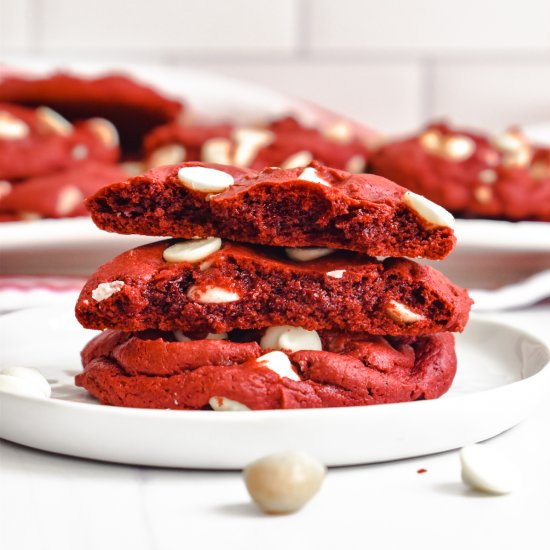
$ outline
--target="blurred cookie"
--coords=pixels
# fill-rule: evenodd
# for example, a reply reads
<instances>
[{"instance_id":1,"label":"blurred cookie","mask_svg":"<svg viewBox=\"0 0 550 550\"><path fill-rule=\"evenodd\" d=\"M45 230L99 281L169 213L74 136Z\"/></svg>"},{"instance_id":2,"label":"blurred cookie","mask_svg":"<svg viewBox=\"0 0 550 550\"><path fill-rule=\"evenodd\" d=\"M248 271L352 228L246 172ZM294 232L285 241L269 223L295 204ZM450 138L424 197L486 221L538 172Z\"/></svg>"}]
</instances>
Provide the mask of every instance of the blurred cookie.
<instances>
[{"instance_id":1,"label":"blurred cookie","mask_svg":"<svg viewBox=\"0 0 550 550\"><path fill-rule=\"evenodd\" d=\"M45 78L31 78L8 76L0 80L0 102L9 102L31 107L46 106L53 109L71 121L100 117L112 121L120 135L122 149L125 154L138 153L141 149L144 136L155 127L176 119L183 112L183 106L180 101L166 97L152 88L126 76L115 74L89 78L61 72Z\"/></svg>"},{"instance_id":2,"label":"blurred cookie","mask_svg":"<svg viewBox=\"0 0 550 550\"><path fill-rule=\"evenodd\" d=\"M372 154L369 163L369 170L376 174L386 177L415 192L423 195L461 217L502 219L515 221L524 220L550 221L550 150L533 147L519 131L512 129L493 139L473 132L456 130L445 124L432 124L418 135L407 139L388 143Z\"/></svg>"}]
</instances>

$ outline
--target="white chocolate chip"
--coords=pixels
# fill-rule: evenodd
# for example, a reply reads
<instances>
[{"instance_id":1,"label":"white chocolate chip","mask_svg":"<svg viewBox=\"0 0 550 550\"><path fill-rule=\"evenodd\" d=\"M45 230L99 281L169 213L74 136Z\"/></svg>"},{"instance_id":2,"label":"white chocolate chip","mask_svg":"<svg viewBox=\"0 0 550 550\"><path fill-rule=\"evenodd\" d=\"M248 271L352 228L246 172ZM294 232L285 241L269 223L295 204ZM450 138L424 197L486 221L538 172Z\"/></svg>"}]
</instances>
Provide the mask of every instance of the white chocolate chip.
<instances>
[{"instance_id":1,"label":"white chocolate chip","mask_svg":"<svg viewBox=\"0 0 550 550\"><path fill-rule=\"evenodd\" d=\"M281 168L290 169L299 167L306 166L312 162L313 158L312 154L308 151L300 151L288 157L284 162L281 163Z\"/></svg>"},{"instance_id":2,"label":"white chocolate chip","mask_svg":"<svg viewBox=\"0 0 550 550\"><path fill-rule=\"evenodd\" d=\"M224 333L208 333L205 339L208 340L224 340L228 339L228 334L224 332Z\"/></svg>"},{"instance_id":3,"label":"white chocolate chip","mask_svg":"<svg viewBox=\"0 0 550 550\"><path fill-rule=\"evenodd\" d=\"M328 139L337 143L344 144L348 144L352 141L354 136L352 127L350 123L344 120L338 120L323 129L322 134Z\"/></svg>"},{"instance_id":4,"label":"white chocolate chip","mask_svg":"<svg viewBox=\"0 0 550 550\"><path fill-rule=\"evenodd\" d=\"M43 106L36 109L36 114L39 124L46 130L64 136L70 135L73 131L73 125L63 116L54 110L45 106Z\"/></svg>"},{"instance_id":5,"label":"white chocolate chip","mask_svg":"<svg viewBox=\"0 0 550 550\"><path fill-rule=\"evenodd\" d=\"M256 157L260 149L266 146L272 142L274 138L273 133L265 129L245 128L238 128L233 131L232 137L236 144L233 156L233 165L241 167L248 167Z\"/></svg>"},{"instance_id":6,"label":"white chocolate chip","mask_svg":"<svg viewBox=\"0 0 550 550\"><path fill-rule=\"evenodd\" d=\"M403 304L394 300L390 300L386 307L386 311L389 316L395 321L407 324L417 322L425 319L424 316L413 311L407 307Z\"/></svg>"},{"instance_id":7,"label":"white chocolate chip","mask_svg":"<svg viewBox=\"0 0 550 550\"><path fill-rule=\"evenodd\" d=\"M296 247L294 248L285 248L285 251L288 257L293 260L303 262L311 261L328 255L333 253L334 249L318 247L306 247L304 248Z\"/></svg>"},{"instance_id":8,"label":"white chocolate chip","mask_svg":"<svg viewBox=\"0 0 550 550\"><path fill-rule=\"evenodd\" d=\"M326 275L333 278L339 279L343 278L343 276L346 271L347 270L332 270L334 271L327 272Z\"/></svg>"},{"instance_id":9,"label":"white chocolate chip","mask_svg":"<svg viewBox=\"0 0 550 550\"><path fill-rule=\"evenodd\" d=\"M114 124L105 118L98 117L87 120L86 126L107 148L113 148L118 146L120 142L118 131Z\"/></svg>"},{"instance_id":10,"label":"white chocolate chip","mask_svg":"<svg viewBox=\"0 0 550 550\"><path fill-rule=\"evenodd\" d=\"M38 386L35 382L19 377L8 375L0 374L0 392L3 392L23 396L44 398L45 397L41 387Z\"/></svg>"},{"instance_id":11,"label":"white chocolate chip","mask_svg":"<svg viewBox=\"0 0 550 550\"><path fill-rule=\"evenodd\" d=\"M480 172L478 176L479 180L484 183L489 185L494 183L497 179L497 174L495 170L491 169L485 169Z\"/></svg>"},{"instance_id":12,"label":"white chocolate chip","mask_svg":"<svg viewBox=\"0 0 550 550\"><path fill-rule=\"evenodd\" d=\"M146 169L145 165L141 162L135 161L127 161L119 164L120 167L127 175L133 177L142 174Z\"/></svg>"},{"instance_id":13,"label":"white chocolate chip","mask_svg":"<svg viewBox=\"0 0 550 550\"><path fill-rule=\"evenodd\" d=\"M449 160L456 162L461 162L467 160L474 154L476 147L475 141L467 136L450 136L444 139L443 148L444 156Z\"/></svg>"},{"instance_id":14,"label":"white chocolate chip","mask_svg":"<svg viewBox=\"0 0 550 550\"><path fill-rule=\"evenodd\" d=\"M353 155L348 161L346 165L346 170L351 173L361 173L365 171L366 165L366 158L362 155Z\"/></svg>"},{"instance_id":15,"label":"white chocolate chip","mask_svg":"<svg viewBox=\"0 0 550 550\"><path fill-rule=\"evenodd\" d=\"M516 469L504 458L496 453L491 449L482 445L476 444L462 448L460 452L461 472L463 482L467 485L476 490L490 494L497 495L502 495L510 493L519 487L520 483L520 477Z\"/></svg>"},{"instance_id":16,"label":"white chocolate chip","mask_svg":"<svg viewBox=\"0 0 550 550\"><path fill-rule=\"evenodd\" d=\"M260 341L260 345L262 349L287 350L294 352L305 350L322 350L322 343L317 331L309 331L299 327L287 326L273 326L268 328L265 332Z\"/></svg>"},{"instance_id":17,"label":"white chocolate chip","mask_svg":"<svg viewBox=\"0 0 550 550\"><path fill-rule=\"evenodd\" d=\"M481 204L487 204L492 200L493 196L493 192L491 188L487 187L478 187L473 191L474 199Z\"/></svg>"},{"instance_id":18,"label":"white chocolate chip","mask_svg":"<svg viewBox=\"0 0 550 550\"><path fill-rule=\"evenodd\" d=\"M403 198L405 205L419 215L424 220L430 224L437 226L448 227L452 228L454 225L454 218L452 214L439 205L422 196L407 190Z\"/></svg>"},{"instance_id":19,"label":"white chocolate chip","mask_svg":"<svg viewBox=\"0 0 550 550\"><path fill-rule=\"evenodd\" d=\"M319 176L315 168L311 167L306 167L300 174L297 179L300 180L310 181L311 182L320 184L329 187L332 185L327 181Z\"/></svg>"},{"instance_id":20,"label":"white chocolate chip","mask_svg":"<svg viewBox=\"0 0 550 550\"><path fill-rule=\"evenodd\" d=\"M526 143L526 140L522 133L516 130L507 130L507 131L495 137L493 142L495 146L499 149L504 152L514 152L525 147Z\"/></svg>"},{"instance_id":21,"label":"white chocolate chip","mask_svg":"<svg viewBox=\"0 0 550 550\"><path fill-rule=\"evenodd\" d=\"M281 378L284 377L297 381L301 380L298 374L293 369L290 361L287 355L280 351L272 351L257 358L256 362L278 374Z\"/></svg>"},{"instance_id":22,"label":"white chocolate chip","mask_svg":"<svg viewBox=\"0 0 550 550\"><path fill-rule=\"evenodd\" d=\"M204 339L207 340L224 340L228 339L228 333L208 333ZM175 338L178 342L189 342L193 340L188 337L180 330L173 330L173 334Z\"/></svg>"},{"instance_id":23,"label":"white chocolate chip","mask_svg":"<svg viewBox=\"0 0 550 550\"><path fill-rule=\"evenodd\" d=\"M82 160L88 157L88 149L85 145L79 144L75 146L74 146L72 150L72 155L75 160Z\"/></svg>"},{"instance_id":24,"label":"white chocolate chip","mask_svg":"<svg viewBox=\"0 0 550 550\"><path fill-rule=\"evenodd\" d=\"M180 329L172 331L175 338L178 342L188 342L192 341L191 338L187 337Z\"/></svg>"},{"instance_id":25,"label":"white chocolate chip","mask_svg":"<svg viewBox=\"0 0 550 550\"><path fill-rule=\"evenodd\" d=\"M178 179L186 188L204 193L221 192L230 187L234 184L234 179L229 173L219 170L197 166L188 166L181 168L178 172Z\"/></svg>"},{"instance_id":26,"label":"white chocolate chip","mask_svg":"<svg viewBox=\"0 0 550 550\"><path fill-rule=\"evenodd\" d=\"M246 487L252 499L260 508L264 512L270 514L286 514L296 512L306 504L319 490L326 474L326 467L312 457L302 452L286 451L286 452L271 454L252 463L245 468L243 474Z\"/></svg>"},{"instance_id":27,"label":"white chocolate chip","mask_svg":"<svg viewBox=\"0 0 550 550\"><path fill-rule=\"evenodd\" d=\"M78 188L73 186L67 186L60 190L56 203L56 214L61 217L66 216L82 203L84 196Z\"/></svg>"},{"instance_id":28,"label":"white chocolate chip","mask_svg":"<svg viewBox=\"0 0 550 550\"><path fill-rule=\"evenodd\" d=\"M0 111L0 139L13 140L23 139L28 136L30 131L28 125L23 121L6 111Z\"/></svg>"},{"instance_id":29,"label":"white chocolate chip","mask_svg":"<svg viewBox=\"0 0 550 550\"><path fill-rule=\"evenodd\" d=\"M183 262L196 263L201 261L219 250L222 245L222 239L215 237L211 237L204 239L183 241L175 244L165 249L163 253L163 257L166 262Z\"/></svg>"},{"instance_id":30,"label":"white chocolate chip","mask_svg":"<svg viewBox=\"0 0 550 550\"><path fill-rule=\"evenodd\" d=\"M0 375L11 376L27 381L37 386L42 393L42 396L48 398L51 396L51 387L47 380L40 371L34 368L26 367L8 367L0 371Z\"/></svg>"},{"instance_id":31,"label":"white chocolate chip","mask_svg":"<svg viewBox=\"0 0 550 550\"><path fill-rule=\"evenodd\" d=\"M21 212L20 215L21 219L27 221L35 221L43 218L40 214L33 212Z\"/></svg>"},{"instance_id":32,"label":"white chocolate chip","mask_svg":"<svg viewBox=\"0 0 550 550\"><path fill-rule=\"evenodd\" d=\"M425 150L431 153L439 154L442 149L443 142L443 138L442 133L435 129L430 129L423 132L418 138L421 145Z\"/></svg>"},{"instance_id":33,"label":"white chocolate chip","mask_svg":"<svg viewBox=\"0 0 550 550\"><path fill-rule=\"evenodd\" d=\"M12 190L12 186L10 182L4 180L0 180L0 199L10 194L11 190Z\"/></svg>"},{"instance_id":34,"label":"white chocolate chip","mask_svg":"<svg viewBox=\"0 0 550 550\"><path fill-rule=\"evenodd\" d=\"M152 168L154 167L177 164L185 161L186 155L186 149L182 145L175 143L164 145L158 148L148 157L147 162L148 166Z\"/></svg>"},{"instance_id":35,"label":"white chocolate chip","mask_svg":"<svg viewBox=\"0 0 550 550\"><path fill-rule=\"evenodd\" d=\"M208 287L205 289L201 289L196 286L191 286L187 293L187 297L192 301L207 304L215 304L228 303L240 300L239 294L219 287Z\"/></svg>"},{"instance_id":36,"label":"white chocolate chip","mask_svg":"<svg viewBox=\"0 0 550 550\"><path fill-rule=\"evenodd\" d=\"M102 283L100 284L92 291L91 296L95 301L100 302L110 297L121 290L125 285L124 281L116 280L115 281Z\"/></svg>"},{"instance_id":37,"label":"white chocolate chip","mask_svg":"<svg viewBox=\"0 0 550 550\"><path fill-rule=\"evenodd\" d=\"M251 410L250 408L243 404L239 402L225 397L219 396L215 396L209 399L209 404L214 411L233 411L231 412Z\"/></svg>"},{"instance_id":38,"label":"white chocolate chip","mask_svg":"<svg viewBox=\"0 0 550 550\"><path fill-rule=\"evenodd\" d=\"M232 143L226 138L211 138L204 143L201 149L201 161L209 163L214 163L226 165L232 164Z\"/></svg>"}]
</instances>

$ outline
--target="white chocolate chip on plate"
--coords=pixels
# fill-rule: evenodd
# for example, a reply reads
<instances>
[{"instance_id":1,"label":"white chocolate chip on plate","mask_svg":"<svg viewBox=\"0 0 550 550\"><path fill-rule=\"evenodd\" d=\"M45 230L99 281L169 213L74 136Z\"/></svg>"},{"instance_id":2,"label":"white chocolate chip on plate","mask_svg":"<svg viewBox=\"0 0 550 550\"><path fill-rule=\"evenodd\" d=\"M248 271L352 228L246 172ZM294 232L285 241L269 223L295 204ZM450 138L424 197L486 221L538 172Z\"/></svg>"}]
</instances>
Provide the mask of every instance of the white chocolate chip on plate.
<instances>
[{"instance_id":1,"label":"white chocolate chip on plate","mask_svg":"<svg viewBox=\"0 0 550 550\"><path fill-rule=\"evenodd\" d=\"M37 369L28 367L8 367L0 371L0 375L14 377L28 382L33 384L40 389L43 397L49 398L51 395L51 387L44 375Z\"/></svg>"},{"instance_id":2,"label":"white chocolate chip on plate","mask_svg":"<svg viewBox=\"0 0 550 550\"><path fill-rule=\"evenodd\" d=\"M478 187L473 191L474 199L481 204L486 204L491 201L493 196L493 192L491 188L487 187Z\"/></svg>"},{"instance_id":3,"label":"white chocolate chip on plate","mask_svg":"<svg viewBox=\"0 0 550 550\"><path fill-rule=\"evenodd\" d=\"M116 280L115 281L102 283L97 286L91 293L92 297L95 301L100 302L110 297L121 290L125 285L124 281Z\"/></svg>"},{"instance_id":4,"label":"white chocolate chip on plate","mask_svg":"<svg viewBox=\"0 0 550 550\"><path fill-rule=\"evenodd\" d=\"M311 182L320 184L328 187L332 187L330 183L318 175L317 171L312 167L306 167L299 175L297 179Z\"/></svg>"},{"instance_id":5,"label":"white chocolate chip on plate","mask_svg":"<svg viewBox=\"0 0 550 550\"><path fill-rule=\"evenodd\" d=\"M214 411L231 411L233 412L250 410L250 408L243 404L237 401L221 396L215 396L209 399L209 404Z\"/></svg>"},{"instance_id":6,"label":"white chocolate chip on plate","mask_svg":"<svg viewBox=\"0 0 550 550\"><path fill-rule=\"evenodd\" d=\"M287 326L274 326L267 328L260 341L260 346L264 349L273 349L278 350L285 349L294 352L302 350L322 350L322 345L320 337L316 331L309 331L300 327Z\"/></svg>"},{"instance_id":7,"label":"white chocolate chip on plate","mask_svg":"<svg viewBox=\"0 0 550 550\"><path fill-rule=\"evenodd\" d=\"M177 243L165 249L163 253L163 257L166 262L183 262L196 263L201 261L219 250L222 245L222 239L215 237L208 237L210 238L196 240L194 239Z\"/></svg>"},{"instance_id":8,"label":"white chocolate chip on plate","mask_svg":"<svg viewBox=\"0 0 550 550\"><path fill-rule=\"evenodd\" d=\"M39 124L47 131L56 133L60 135L66 136L71 134L73 130L73 125L64 117L59 113L49 107L43 106L36 109L36 114Z\"/></svg>"},{"instance_id":9,"label":"white chocolate chip on plate","mask_svg":"<svg viewBox=\"0 0 550 550\"><path fill-rule=\"evenodd\" d=\"M453 215L442 207L421 195L409 191L404 194L403 199L405 205L417 214L424 220L430 224L443 227L453 227L455 221Z\"/></svg>"},{"instance_id":10,"label":"white chocolate chip on plate","mask_svg":"<svg viewBox=\"0 0 550 550\"><path fill-rule=\"evenodd\" d=\"M284 162L282 162L280 167L286 169L290 169L299 167L306 166L312 162L313 158L312 154L308 151L303 150L296 153L287 158Z\"/></svg>"},{"instance_id":11,"label":"white chocolate chip on plate","mask_svg":"<svg viewBox=\"0 0 550 550\"><path fill-rule=\"evenodd\" d=\"M272 351L257 358L256 362L273 371L281 377L285 377L297 381L301 381L301 379L297 373L293 370L292 365L287 355L280 351Z\"/></svg>"},{"instance_id":12,"label":"white chocolate chip on plate","mask_svg":"<svg viewBox=\"0 0 550 550\"><path fill-rule=\"evenodd\" d=\"M492 450L484 445L474 444L461 449L460 453L461 473L463 482L470 487L476 490L490 494L497 495L502 495L510 493L519 487L520 483L520 478L519 474L512 464Z\"/></svg>"},{"instance_id":13,"label":"white chocolate chip on plate","mask_svg":"<svg viewBox=\"0 0 550 550\"><path fill-rule=\"evenodd\" d=\"M311 261L328 255L334 252L334 249L318 247L295 247L293 248L285 248L285 251L288 257L293 260L303 262Z\"/></svg>"},{"instance_id":14,"label":"white chocolate chip on plate","mask_svg":"<svg viewBox=\"0 0 550 550\"><path fill-rule=\"evenodd\" d=\"M243 474L246 487L252 499L260 508L264 512L270 514L286 514L295 512L302 508L319 490L326 474L326 467L315 459L305 453L293 451L288 451L269 455L250 464L244 469Z\"/></svg>"},{"instance_id":15,"label":"white chocolate chip on plate","mask_svg":"<svg viewBox=\"0 0 550 550\"><path fill-rule=\"evenodd\" d=\"M221 192L230 187L234 184L234 178L228 173L220 170L198 166L188 166L181 168L178 172L178 179L187 188L204 193Z\"/></svg>"},{"instance_id":16,"label":"white chocolate chip on plate","mask_svg":"<svg viewBox=\"0 0 550 550\"><path fill-rule=\"evenodd\" d=\"M110 148L117 147L120 142L118 131L114 124L105 118L98 117L87 120L86 124L87 128L107 147Z\"/></svg>"},{"instance_id":17,"label":"white chocolate chip on plate","mask_svg":"<svg viewBox=\"0 0 550 550\"><path fill-rule=\"evenodd\" d=\"M28 125L23 121L6 111L0 111L0 139L13 140L23 139L27 137L30 131Z\"/></svg>"},{"instance_id":18,"label":"white chocolate chip on plate","mask_svg":"<svg viewBox=\"0 0 550 550\"><path fill-rule=\"evenodd\" d=\"M154 150L148 158L147 161L148 166L152 168L161 166L177 164L185 161L186 155L186 149L182 145L175 143L164 145Z\"/></svg>"},{"instance_id":19,"label":"white chocolate chip on plate","mask_svg":"<svg viewBox=\"0 0 550 550\"><path fill-rule=\"evenodd\" d=\"M408 324L420 321L425 319L424 316L413 311L407 307L403 304L395 300L390 300L386 308L387 314L395 321L403 323Z\"/></svg>"},{"instance_id":20,"label":"white chocolate chip on plate","mask_svg":"<svg viewBox=\"0 0 550 550\"><path fill-rule=\"evenodd\" d=\"M81 204L84 199L84 196L78 188L73 186L68 186L61 189L57 198L56 205L56 214L61 217L66 216L72 212Z\"/></svg>"},{"instance_id":21,"label":"white chocolate chip on plate","mask_svg":"<svg viewBox=\"0 0 550 550\"><path fill-rule=\"evenodd\" d=\"M192 301L207 304L217 304L234 302L240 300L239 294L220 287L208 287L204 289L200 289L199 287L192 285L187 292L187 297Z\"/></svg>"}]
</instances>

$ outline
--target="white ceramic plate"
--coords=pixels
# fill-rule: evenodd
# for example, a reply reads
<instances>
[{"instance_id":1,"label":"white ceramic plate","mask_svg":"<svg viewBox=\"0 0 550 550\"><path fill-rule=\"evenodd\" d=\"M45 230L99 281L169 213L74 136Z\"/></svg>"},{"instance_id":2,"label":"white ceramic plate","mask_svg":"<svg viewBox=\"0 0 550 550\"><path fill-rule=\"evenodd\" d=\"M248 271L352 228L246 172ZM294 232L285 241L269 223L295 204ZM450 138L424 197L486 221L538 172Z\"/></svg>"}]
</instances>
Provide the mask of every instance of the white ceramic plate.
<instances>
[{"instance_id":1,"label":"white ceramic plate","mask_svg":"<svg viewBox=\"0 0 550 550\"><path fill-rule=\"evenodd\" d=\"M491 322L473 319L465 333L456 337L460 371L450 392L439 400L397 404L315 410L261 411L232 412L155 410L120 408L99 405L81 389L74 386L72 377L80 370L79 351L94 333L80 328L70 308L59 307L27 310L0 317L0 326L3 342L0 352L0 367L13 365L38 367L50 380L54 391L51 399L30 398L0 393L1 418L0 437L21 444L53 452L107 461L155 466L226 469L240 468L250 461L269 452L292 448L307 450L328 465L347 465L405 458L453 449L497 435L526 418L550 385L549 350L541 341L516 329Z\"/></svg>"}]
</instances>

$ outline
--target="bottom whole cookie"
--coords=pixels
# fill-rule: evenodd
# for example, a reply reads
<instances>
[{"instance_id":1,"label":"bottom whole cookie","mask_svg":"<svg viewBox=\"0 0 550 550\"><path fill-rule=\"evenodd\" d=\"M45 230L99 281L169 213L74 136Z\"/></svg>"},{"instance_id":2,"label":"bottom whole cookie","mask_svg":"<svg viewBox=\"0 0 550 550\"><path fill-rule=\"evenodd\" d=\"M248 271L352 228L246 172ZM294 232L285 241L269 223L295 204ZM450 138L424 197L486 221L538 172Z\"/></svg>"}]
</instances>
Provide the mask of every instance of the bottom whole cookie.
<instances>
[{"instance_id":1,"label":"bottom whole cookie","mask_svg":"<svg viewBox=\"0 0 550 550\"><path fill-rule=\"evenodd\" d=\"M285 352L290 361L287 369L274 368L273 360L264 358L269 351L259 347L260 331L233 331L226 340L212 339L176 341L172 333L155 331L132 333L107 330L91 341L82 352L83 372L76 377L76 384L86 389L103 404L129 407L171 409L210 409L229 400L252 410L354 406L438 398L449 389L456 371L456 359L453 334L447 333L418 337L389 338L364 334L351 334L320 332L324 351L309 351ZM276 359L288 361L282 353L276 352Z\"/></svg>"}]
</instances>

